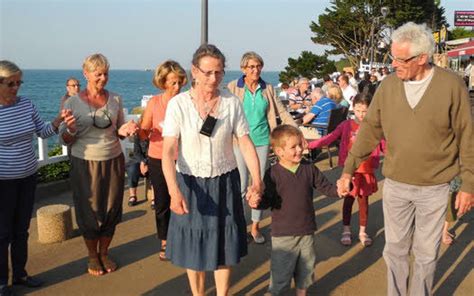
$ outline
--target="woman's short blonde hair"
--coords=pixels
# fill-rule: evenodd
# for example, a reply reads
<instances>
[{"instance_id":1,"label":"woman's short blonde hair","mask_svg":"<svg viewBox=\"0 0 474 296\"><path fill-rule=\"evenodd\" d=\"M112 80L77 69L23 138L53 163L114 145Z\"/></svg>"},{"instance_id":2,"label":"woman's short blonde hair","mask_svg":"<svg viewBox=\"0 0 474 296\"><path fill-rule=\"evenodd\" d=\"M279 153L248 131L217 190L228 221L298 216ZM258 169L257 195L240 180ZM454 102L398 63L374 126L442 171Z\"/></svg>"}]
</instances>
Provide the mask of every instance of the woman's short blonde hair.
<instances>
[{"instance_id":1,"label":"woman's short blonde hair","mask_svg":"<svg viewBox=\"0 0 474 296\"><path fill-rule=\"evenodd\" d=\"M12 76L18 74L22 75L22 72L20 68L15 64L14 63L7 60L1 60L0 63L0 82L3 82L4 79Z\"/></svg>"},{"instance_id":2,"label":"woman's short blonde hair","mask_svg":"<svg viewBox=\"0 0 474 296\"><path fill-rule=\"evenodd\" d=\"M336 85L332 85L328 87L327 93L328 97L338 104L342 101L343 97L343 95L342 91L340 87Z\"/></svg>"},{"instance_id":3,"label":"woman's short blonde hair","mask_svg":"<svg viewBox=\"0 0 474 296\"><path fill-rule=\"evenodd\" d=\"M109 63L106 57L100 53L96 53L91 55L87 57L86 58L83 63L83 70L90 72L97 71L95 70L102 69L109 70Z\"/></svg>"},{"instance_id":4,"label":"woman's short blonde hair","mask_svg":"<svg viewBox=\"0 0 474 296\"><path fill-rule=\"evenodd\" d=\"M180 88L184 86L187 82L187 76L185 71L178 62L171 60L167 60L158 66L155 71L154 76L152 81L153 85L162 90L166 88L165 86L166 80L168 74L173 73L177 75L179 79Z\"/></svg>"},{"instance_id":5,"label":"woman's short blonde hair","mask_svg":"<svg viewBox=\"0 0 474 296\"><path fill-rule=\"evenodd\" d=\"M178 62L171 60L167 60L156 67L155 74L152 81L154 86L158 88L163 90L167 87L165 86L166 82L166 76L171 73L173 73L177 75L179 79L179 88L183 87L188 81L188 79L184 70Z\"/></svg>"},{"instance_id":6,"label":"woman's short blonde hair","mask_svg":"<svg viewBox=\"0 0 474 296\"><path fill-rule=\"evenodd\" d=\"M258 61L261 65L263 68L264 64L263 59L260 55L255 52L251 51L244 53L241 59L240 65L241 69L245 68L248 64L250 60Z\"/></svg>"}]
</instances>

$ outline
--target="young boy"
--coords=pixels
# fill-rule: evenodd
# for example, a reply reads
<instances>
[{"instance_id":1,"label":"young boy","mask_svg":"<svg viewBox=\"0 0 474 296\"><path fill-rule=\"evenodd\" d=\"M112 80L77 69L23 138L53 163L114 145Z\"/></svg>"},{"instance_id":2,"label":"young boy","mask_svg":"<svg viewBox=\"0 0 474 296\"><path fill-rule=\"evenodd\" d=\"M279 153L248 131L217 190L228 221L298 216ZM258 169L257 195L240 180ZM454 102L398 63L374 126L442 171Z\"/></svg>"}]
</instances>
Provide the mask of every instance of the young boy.
<instances>
[{"instance_id":1,"label":"young boy","mask_svg":"<svg viewBox=\"0 0 474 296\"><path fill-rule=\"evenodd\" d=\"M261 209L272 207L272 231L271 274L269 292L273 295L279 295L289 288L292 278L294 277L296 288L296 295L306 295L307 289L313 282L313 275L315 263L314 234L316 230L315 213L313 205L313 188L328 196L338 196L336 186L330 183L326 178L313 164L302 162L302 157L304 138L299 129L289 125L280 125L271 132L271 143L273 150L278 157L278 163L269 168L264 176L265 192L261 199L258 195L253 193L249 194L249 206Z\"/></svg>"}]
</instances>

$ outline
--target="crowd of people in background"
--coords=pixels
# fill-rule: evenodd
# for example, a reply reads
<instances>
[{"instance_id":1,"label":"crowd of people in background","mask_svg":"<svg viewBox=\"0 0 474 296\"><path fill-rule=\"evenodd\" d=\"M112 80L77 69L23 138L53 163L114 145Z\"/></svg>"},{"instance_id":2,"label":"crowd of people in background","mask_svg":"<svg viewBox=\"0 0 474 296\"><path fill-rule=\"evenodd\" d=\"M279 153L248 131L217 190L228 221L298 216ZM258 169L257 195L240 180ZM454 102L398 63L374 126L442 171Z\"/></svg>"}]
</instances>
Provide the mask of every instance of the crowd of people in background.
<instances>
[{"instance_id":1,"label":"crowd of people in background","mask_svg":"<svg viewBox=\"0 0 474 296\"><path fill-rule=\"evenodd\" d=\"M182 66L171 59L158 65L152 82L161 92L151 98L138 121L125 121L121 96L107 89L109 62L103 54L87 56L82 66L86 84L82 90L78 79L71 77L66 80L66 94L61 98L59 115L50 123L42 122L33 102L17 94L23 81L21 69L10 61L0 61L0 290L0 296L13 295L9 284L9 256L13 275L12 284L38 288L42 281L26 273L28 231L34 203L37 163L32 144L34 133L43 138L58 134L61 142L69 147L70 175L76 220L87 251L87 272L95 277L114 272L119 267L108 251L122 216L126 166L120 140L131 138L134 143L134 156L127 167L129 182L129 207L138 204L137 189L139 176L151 179L160 260L185 268L193 295L205 295L205 271L214 271L217 296L229 294L231 270L248 252L247 243L263 244L267 241L260 228L263 210L272 210L270 294L279 295L287 291L293 278L297 295L305 295L314 281L316 227L313 188L331 197L343 197L341 245L352 246L351 216L354 200L360 204L358 241L366 248L373 243L368 231L369 197L378 190L375 174L382 152L385 156L383 203L386 242L383 254L387 267L388 295L427 295L431 293L440 241L451 244L455 236L450 233L446 211L449 203L451 217L461 216L470 210L474 202L474 143L471 111L467 89L461 78L430 63L434 46L432 35L425 25L408 23L393 31L391 53L394 74L385 67L365 73L344 72L332 77L325 75L320 85L314 85L310 79L302 76L289 84L283 82L280 94L260 76L265 63L260 55L252 51L243 54L240 65L243 76L221 88L227 59L215 45L203 44L194 52L190 69L190 89L182 91L189 78ZM305 151L325 146L340 140L338 165L344 170L336 185L329 182L314 164L304 158ZM349 115L331 132L326 130L333 111L345 107ZM297 124L316 125L317 135L309 140ZM410 249L414 256L413 279L408 287ZM247 233L244 211L251 210L251 231ZM270 152L277 156L277 164L269 165Z\"/></svg>"}]
</instances>

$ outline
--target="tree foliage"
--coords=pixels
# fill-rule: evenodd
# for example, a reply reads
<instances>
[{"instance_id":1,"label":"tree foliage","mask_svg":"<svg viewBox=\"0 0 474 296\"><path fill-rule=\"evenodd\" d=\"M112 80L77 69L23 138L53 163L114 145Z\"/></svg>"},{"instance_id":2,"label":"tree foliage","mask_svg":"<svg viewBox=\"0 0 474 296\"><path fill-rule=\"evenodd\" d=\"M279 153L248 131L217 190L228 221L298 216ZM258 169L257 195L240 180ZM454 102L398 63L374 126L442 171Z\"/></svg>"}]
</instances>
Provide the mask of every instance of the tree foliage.
<instances>
[{"instance_id":1,"label":"tree foliage","mask_svg":"<svg viewBox=\"0 0 474 296\"><path fill-rule=\"evenodd\" d=\"M65 160L67 161L63 161L46 165L38 169L38 183L44 183L61 180L69 178L70 164L69 160ZM49 157L60 155L62 154L62 148L59 144L52 149L48 153Z\"/></svg>"},{"instance_id":2,"label":"tree foliage","mask_svg":"<svg viewBox=\"0 0 474 296\"><path fill-rule=\"evenodd\" d=\"M334 61L329 60L327 56L325 55L320 56L308 51L303 51L300 56L296 59L292 58L288 58L288 66L285 67L285 71L280 72L279 77L280 82L285 82L290 83L294 78L301 77L306 77L310 79L314 77L321 77L325 74L333 73L336 69Z\"/></svg>"},{"instance_id":3,"label":"tree foliage","mask_svg":"<svg viewBox=\"0 0 474 296\"><path fill-rule=\"evenodd\" d=\"M457 39L464 38L474 37L474 31L466 30L465 28L461 27L457 27L449 31L449 40L453 40Z\"/></svg>"},{"instance_id":4,"label":"tree foliage","mask_svg":"<svg viewBox=\"0 0 474 296\"><path fill-rule=\"evenodd\" d=\"M347 58L353 67L357 68L361 60L381 61L388 48L390 31L408 21L419 23L425 23L433 29L437 29L443 24L447 24L444 16L444 10L436 1L430 0L331 0L331 6L325 9L325 13L319 15L318 22L312 22L310 28L314 35L311 40L317 44L333 46L327 53L336 55L341 54ZM388 14L384 17L381 13L382 6L388 8ZM379 47L384 43L385 47Z\"/></svg>"}]
</instances>

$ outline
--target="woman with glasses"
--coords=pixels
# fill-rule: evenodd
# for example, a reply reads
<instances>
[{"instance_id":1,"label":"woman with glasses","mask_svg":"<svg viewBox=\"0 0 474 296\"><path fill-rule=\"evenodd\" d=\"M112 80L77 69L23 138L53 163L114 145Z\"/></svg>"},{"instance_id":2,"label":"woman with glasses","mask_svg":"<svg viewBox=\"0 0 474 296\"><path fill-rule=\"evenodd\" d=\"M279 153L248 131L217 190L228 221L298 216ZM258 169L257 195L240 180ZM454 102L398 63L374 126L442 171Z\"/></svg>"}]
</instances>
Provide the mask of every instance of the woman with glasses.
<instances>
[{"instance_id":1,"label":"woman with glasses","mask_svg":"<svg viewBox=\"0 0 474 296\"><path fill-rule=\"evenodd\" d=\"M256 148L260 165L260 173L263 177L266 167L268 158L270 139L270 133L277 125L277 116L283 123L297 126L275 93L272 85L268 84L260 77L264 63L262 57L254 52L247 52L242 57L240 65L243 75L237 80L233 81L228 84L228 89L241 100L245 116L249 124L250 132L249 136ZM242 198L245 198L249 176L248 170L245 165L244 158L238 146L234 145L234 151L237 161L241 182ZM262 210L251 209L252 228L250 233L255 243L262 244L266 241L259 228L259 223L262 219Z\"/></svg>"},{"instance_id":2,"label":"woman with glasses","mask_svg":"<svg viewBox=\"0 0 474 296\"><path fill-rule=\"evenodd\" d=\"M168 103L163 130L163 171L171 198L170 209L172 210L167 238L166 254L173 264L186 268L191 289L193 295L205 295L205 271L214 271L217 295L228 295L231 266L238 264L241 258L247 254L246 227L241 198L240 179L233 150L233 137L237 138L253 180L250 191L260 194L263 188L256 151L248 135L248 127L239 99L226 91L220 91L219 87L224 75L225 57L215 45L205 44L199 47L193 55L191 70L194 85L190 90L177 95ZM175 164L176 149L178 156Z\"/></svg>"},{"instance_id":3,"label":"woman with glasses","mask_svg":"<svg viewBox=\"0 0 474 296\"><path fill-rule=\"evenodd\" d=\"M9 269L8 264L10 256L13 275L13 285L22 285L30 287L39 287L43 282L28 275L25 269L28 255L28 231L34 203L37 173L37 159L33 146L33 136L36 135L42 138L46 138L55 135L63 117L69 122L74 120L70 113L64 111L50 123L45 123L40 117L36 108L28 98L18 95L22 81L22 72L19 67L10 61L2 60L0 64L0 295L12 295L11 289L8 285L8 277Z\"/></svg>"},{"instance_id":4,"label":"woman with glasses","mask_svg":"<svg viewBox=\"0 0 474 296\"><path fill-rule=\"evenodd\" d=\"M108 250L114 234L116 226L121 221L122 211L122 203L124 188L124 158L118 137L126 137L134 134L137 127L133 121L124 124L124 116L121 96L105 89L108 79L109 64L105 56L101 54L94 54L87 57L83 64L83 73L87 82L86 88L65 102L64 108L72 111L76 119L75 125L68 127L61 125L60 133L63 141L71 146L71 168L70 175L77 223L85 242L88 252L88 273L95 276L115 271L117 267L116 263L109 257Z\"/></svg>"},{"instance_id":5,"label":"woman with glasses","mask_svg":"<svg viewBox=\"0 0 474 296\"><path fill-rule=\"evenodd\" d=\"M163 139L163 124L167 107L170 100L179 93L181 89L187 82L186 72L176 61L168 60L161 64L157 67L153 78L153 84L159 89L163 90L163 92L151 98L144 112L143 117L140 136L144 140L148 138L150 142L148 152L148 165L154 193L155 211L155 217L158 237L161 241L161 249L159 253L159 259L163 261L167 260L165 254L167 243L167 235L170 216L170 197L163 172L162 167Z\"/></svg>"},{"instance_id":6,"label":"woman with glasses","mask_svg":"<svg viewBox=\"0 0 474 296\"><path fill-rule=\"evenodd\" d=\"M64 104L65 102L69 97L77 95L80 91L80 83L78 79L74 77L71 77L67 79L66 84L66 91L65 95L61 98L60 103L60 109L61 111L64 107Z\"/></svg>"}]
</instances>

